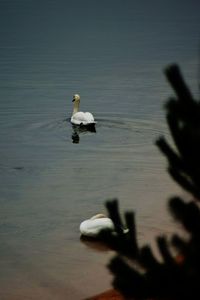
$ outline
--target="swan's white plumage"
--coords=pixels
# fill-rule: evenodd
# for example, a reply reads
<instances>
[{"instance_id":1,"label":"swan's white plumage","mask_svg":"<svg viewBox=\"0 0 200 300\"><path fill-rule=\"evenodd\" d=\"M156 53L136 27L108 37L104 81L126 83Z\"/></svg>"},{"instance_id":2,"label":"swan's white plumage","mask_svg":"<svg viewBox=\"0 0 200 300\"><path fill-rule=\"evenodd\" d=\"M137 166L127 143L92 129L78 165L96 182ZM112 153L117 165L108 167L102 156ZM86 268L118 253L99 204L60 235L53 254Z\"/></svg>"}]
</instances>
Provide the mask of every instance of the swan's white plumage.
<instances>
[{"instance_id":1,"label":"swan's white plumage","mask_svg":"<svg viewBox=\"0 0 200 300\"><path fill-rule=\"evenodd\" d=\"M107 230L114 231L114 225L111 219L101 214L99 214L89 219L88 219L84 221L80 224L80 231L83 236L92 237L97 237L101 230Z\"/></svg>"},{"instance_id":2,"label":"swan's white plumage","mask_svg":"<svg viewBox=\"0 0 200 300\"><path fill-rule=\"evenodd\" d=\"M79 110L80 100L80 96L77 94L76 93L73 97L74 106L73 111L73 113L71 119L71 123L75 125L86 125L95 124L95 121L93 115L89 112L80 112Z\"/></svg>"},{"instance_id":3,"label":"swan's white plumage","mask_svg":"<svg viewBox=\"0 0 200 300\"><path fill-rule=\"evenodd\" d=\"M71 123L75 124L76 125L86 125L95 123L93 115L89 112L78 112L73 115L72 115L71 119Z\"/></svg>"}]
</instances>

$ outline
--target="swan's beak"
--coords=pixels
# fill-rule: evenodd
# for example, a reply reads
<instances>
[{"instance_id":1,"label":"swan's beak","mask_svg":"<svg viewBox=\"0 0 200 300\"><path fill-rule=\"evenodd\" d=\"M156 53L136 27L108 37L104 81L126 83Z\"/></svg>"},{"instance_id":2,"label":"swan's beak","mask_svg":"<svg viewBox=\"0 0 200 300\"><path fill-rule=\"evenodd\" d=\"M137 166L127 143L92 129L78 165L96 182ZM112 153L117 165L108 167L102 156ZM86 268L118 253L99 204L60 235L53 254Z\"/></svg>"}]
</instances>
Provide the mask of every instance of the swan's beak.
<instances>
[{"instance_id":1,"label":"swan's beak","mask_svg":"<svg viewBox=\"0 0 200 300\"><path fill-rule=\"evenodd\" d=\"M74 99L71 101L74 102L76 100Z\"/></svg>"}]
</instances>

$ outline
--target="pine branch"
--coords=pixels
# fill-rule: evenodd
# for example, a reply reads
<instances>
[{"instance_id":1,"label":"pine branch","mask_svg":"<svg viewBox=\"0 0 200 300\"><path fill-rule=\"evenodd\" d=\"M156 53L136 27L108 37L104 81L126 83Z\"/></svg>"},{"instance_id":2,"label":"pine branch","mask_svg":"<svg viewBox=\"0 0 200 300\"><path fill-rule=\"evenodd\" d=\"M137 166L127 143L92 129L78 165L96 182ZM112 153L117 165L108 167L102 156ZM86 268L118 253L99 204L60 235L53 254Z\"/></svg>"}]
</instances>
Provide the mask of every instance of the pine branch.
<instances>
[{"instance_id":1,"label":"pine branch","mask_svg":"<svg viewBox=\"0 0 200 300\"><path fill-rule=\"evenodd\" d=\"M179 99L183 99L187 104L189 103L193 103L193 97L189 89L184 81L179 68L178 65L174 64L172 64L165 69L165 73L166 77L170 83L177 95Z\"/></svg>"},{"instance_id":2,"label":"pine branch","mask_svg":"<svg viewBox=\"0 0 200 300\"><path fill-rule=\"evenodd\" d=\"M108 232L102 232L99 237L117 252L117 256L110 261L109 268L114 276L113 286L117 289L128 299L186 300L192 299L192 295L196 295L196 299L200 299L200 210L197 204L193 200L188 203L176 196L169 200L169 206L170 212L189 234L189 238L185 240L174 233L168 242L165 236L159 236L156 240L158 249L163 260L159 262L149 245L139 248L137 238L134 213L129 212L125 214L125 224L123 224L120 214L117 200L110 201L106 203L109 215L113 221L115 228L115 234ZM160 137L156 142L157 146L166 157L169 165L168 170L170 174L178 184L193 195L196 199L200 200L200 106L199 102L195 101L181 74L177 65L172 65L166 69L165 73L168 80L176 93L177 99L172 98L166 103L167 117L167 121L176 149L174 150L169 144L164 137ZM178 254L172 254L171 247L175 248ZM125 227L128 231L124 231Z\"/></svg>"}]
</instances>

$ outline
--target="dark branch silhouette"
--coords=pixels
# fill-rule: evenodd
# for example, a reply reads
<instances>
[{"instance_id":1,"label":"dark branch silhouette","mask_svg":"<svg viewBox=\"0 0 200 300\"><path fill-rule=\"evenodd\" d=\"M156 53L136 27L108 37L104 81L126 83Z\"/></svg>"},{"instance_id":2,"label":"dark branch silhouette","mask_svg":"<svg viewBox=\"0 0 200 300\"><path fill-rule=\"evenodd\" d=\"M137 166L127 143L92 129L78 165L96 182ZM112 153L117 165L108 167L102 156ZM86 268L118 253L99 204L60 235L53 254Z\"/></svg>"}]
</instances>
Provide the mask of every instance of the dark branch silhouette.
<instances>
[{"instance_id":1,"label":"dark branch silhouette","mask_svg":"<svg viewBox=\"0 0 200 300\"><path fill-rule=\"evenodd\" d=\"M168 241L164 235L157 237L156 241L158 249L163 261L156 259L149 245L139 248L137 241L137 236L134 212L129 212L125 213L125 225L122 221L119 211L117 200L107 201L106 205L109 214L115 226L116 233L106 232L101 232L99 238L118 253L110 262L108 266L114 277L113 286L117 289L128 299L181 299L179 300L195 298L200 300L200 210L197 201L200 201L200 104L194 98L186 84L177 65L171 65L164 71L168 80L175 92L176 98L170 98L166 104L166 117L170 132L174 141L174 146L171 146L164 137L159 137L156 143L160 150L166 157L168 161L168 169L169 173L180 186L192 195L191 200L186 203L182 198L175 196L169 200L169 210L176 220L181 223L188 234L188 239L184 239L174 233ZM176 252L172 253L172 246ZM129 229L124 232L124 228Z\"/></svg>"}]
</instances>

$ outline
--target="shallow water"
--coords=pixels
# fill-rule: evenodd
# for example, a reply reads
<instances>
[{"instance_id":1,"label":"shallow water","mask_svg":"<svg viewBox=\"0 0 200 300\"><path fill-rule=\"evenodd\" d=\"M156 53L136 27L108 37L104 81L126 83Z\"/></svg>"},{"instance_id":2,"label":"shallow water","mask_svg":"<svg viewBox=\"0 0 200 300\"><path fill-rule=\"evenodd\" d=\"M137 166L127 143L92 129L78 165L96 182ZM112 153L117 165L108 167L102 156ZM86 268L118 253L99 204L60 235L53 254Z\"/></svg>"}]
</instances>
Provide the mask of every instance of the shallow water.
<instances>
[{"instance_id":1,"label":"shallow water","mask_svg":"<svg viewBox=\"0 0 200 300\"><path fill-rule=\"evenodd\" d=\"M143 0L138 4L128 1L84 1L45 1L41 2L32 0L8 1L0 0L0 33L1 37L0 54L0 133L1 140L0 155L0 234L1 238L0 251L0 296L1 300L32 299L82 299L109 288L112 277L105 267L113 253L96 245L80 241L79 226L81 221L99 212L105 212L104 204L106 199L117 197L120 201L121 211L135 210L138 227L138 239L140 243L153 242L155 236L163 232L167 234L173 231L174 225L166 210L166 200L175 193L183 194L182 190L170 179L166 172L166 162L154 144L156 138L163 134L169 138L169 134L165 123L163 104L172 92L164 77L163 68L169 63L176 61L181 64L184 74L193 90L197 92L197 52L199 40L199 5L194 1L184 4L180 11L179 2L168 1L167 6L155 1L155 10ZM72 109L72 95L78 92L81 96L81 109L91 111L97 121L96 132L75 132L69 121Z\"/></svg>"}]
</instances>

